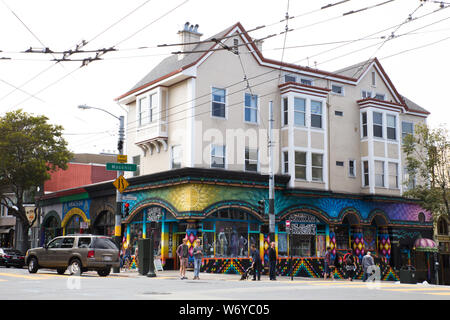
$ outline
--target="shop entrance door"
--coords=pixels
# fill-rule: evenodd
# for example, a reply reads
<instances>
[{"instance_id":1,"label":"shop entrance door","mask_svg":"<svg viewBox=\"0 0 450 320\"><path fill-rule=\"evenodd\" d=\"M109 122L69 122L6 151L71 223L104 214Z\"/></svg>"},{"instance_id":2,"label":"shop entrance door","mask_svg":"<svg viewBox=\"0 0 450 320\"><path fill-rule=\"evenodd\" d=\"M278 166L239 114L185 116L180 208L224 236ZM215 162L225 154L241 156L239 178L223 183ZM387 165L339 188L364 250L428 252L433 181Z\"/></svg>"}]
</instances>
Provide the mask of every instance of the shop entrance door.
<instances>
[{"instance_id":1,"label":"shop entrance door","mask_svg":"<svg viewBox=\"0 0 450 320\"><path fill-rule=\"evenodd\" d=\"M182 244L182 240L186 237L186 233L184 232L177 232L179 233L175 233L175 245L174 264L174 268L175 270L179 270L180 266L180 263L179 258L176 252L178 246Z\"/></svg>"}]
</instances>

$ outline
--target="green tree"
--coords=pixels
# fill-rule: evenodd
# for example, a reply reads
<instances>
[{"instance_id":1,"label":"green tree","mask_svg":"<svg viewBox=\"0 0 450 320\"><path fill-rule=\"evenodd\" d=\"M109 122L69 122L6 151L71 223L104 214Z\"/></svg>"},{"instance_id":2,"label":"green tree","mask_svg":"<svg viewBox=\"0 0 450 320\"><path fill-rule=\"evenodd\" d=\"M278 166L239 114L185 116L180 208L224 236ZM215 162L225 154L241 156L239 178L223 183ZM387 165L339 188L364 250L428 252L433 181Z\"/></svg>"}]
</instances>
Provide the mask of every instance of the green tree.
<instances>
[{"instance_id":1,"label":"green tree","mask_svg":"<svg viewBox=\"0 0 450 320\"><path fill-rule=\"evenodd\" d=\"M404 138L403 149L407 156L407 169L410 180L416 177L416 183L414 187L406 192L405 196L419 199L423 207L431 211L436 217L443 214L450 216L449 200L450 182L450 142L448 132L444 127L436 128L431 128L424 124L419 124L415 126L414 135L409 135ZM406 181L407 184L412 181Z\"/></svg>"},{"instance_id":2,"label":"green tree","mask_svg":"<svg viewBox=\"0 0 450 320\"><path fill-rule=\"evenodd\" d=\"M67 148L67 143L62 136L62 126L49 124L46 116L37 116L18 110L6 113L5 117L0 117L0 189L9 190L9 194L1 193L0 198L0 205L7 207L9 213L16 217L23 234L23 241L18 248L25 252L28 248L28 231L32 224L27 218L24 206L25 195L43 185L46 180L50 179L50 173L59 169L67 169L67 164L73 155Z\"/></svg>"}]
</instances>

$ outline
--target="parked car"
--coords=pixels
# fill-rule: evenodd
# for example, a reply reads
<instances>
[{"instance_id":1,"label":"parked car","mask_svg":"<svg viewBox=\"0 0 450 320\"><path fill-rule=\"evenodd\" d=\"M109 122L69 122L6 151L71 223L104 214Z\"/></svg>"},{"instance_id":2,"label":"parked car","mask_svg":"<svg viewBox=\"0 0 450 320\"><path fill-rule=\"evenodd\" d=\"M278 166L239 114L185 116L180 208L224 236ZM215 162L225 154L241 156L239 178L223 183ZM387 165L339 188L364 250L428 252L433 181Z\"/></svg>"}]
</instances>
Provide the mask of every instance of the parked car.
<instances>
[{"instance_id":1,"label":"parked car","mask_svg":"<svg viewBox=\"0 0 450 320\"><path fill-rule=\"evenodd\" d=\"M94 270L101 276L105 276L109 275L112 267L119 267L119 250L116 245L110 237L86 234L77 234L57 237L51 240L48 244L43 247L29 249L26 254L25 261L28 267L29 273L35 273L41 268L56 269L58 274L64 274L68 268L70 274L80 274L87 271Z\"/></svg>"},{"instance_id":2,"label":"parked car","mask_svg":"<svg viewBox=\"0 0 450 320\"><path fill-rule=\"evenodd\" d=\"M23 267L25 263L24 256L19 250L12 248L0 248L0 265L8 267L13 266L17 268L23 268Z\"/></svg>"}]
</instances>

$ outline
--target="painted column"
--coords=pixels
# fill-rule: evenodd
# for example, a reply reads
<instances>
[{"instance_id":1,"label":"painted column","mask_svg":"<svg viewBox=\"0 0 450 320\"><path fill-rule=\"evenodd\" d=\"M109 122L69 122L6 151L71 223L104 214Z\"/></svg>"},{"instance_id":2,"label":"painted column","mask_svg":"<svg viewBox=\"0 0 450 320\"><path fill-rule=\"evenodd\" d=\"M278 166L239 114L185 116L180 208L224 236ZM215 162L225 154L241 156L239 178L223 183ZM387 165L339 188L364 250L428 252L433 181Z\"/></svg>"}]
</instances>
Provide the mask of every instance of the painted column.
<instances>
[{"instance_id":1,"label":"painted column","mask_svg":"<svg viewBox=\"0 0 450 320\"><path fill-rule=\"evenodd\" d=\"M162 221L161 226L161 260L163 265L164 265L166 260L169 256L169 230L169 224L164 221Z\"/></svg>"},{"instance_id":2,"label":"painted column","mask_svg":"<svg viewBox=\"0 0 450 320\"><path fill-rule=\"evenodd\" d=\"M378 234L378 251L381 255L385 257L387 263L390 263L389 262L391 255L391 244L387 227L380 227Z\"/></svg>"},{"instance_id":3,"label":"painted column","mask_svg":"<svg viewBox=\"0 0 450 320\"><path fill-rule=\"evenodd\" d=\"M332 262L335 258L336 256L336 238L334 228L332 227L329 231L329 246L331 250L331 258Z\"/></svg>"},{"instance_id":4,"label":"painted column","mask_svg":"<svg viewBox=\"0 0 450 320\"><path fill-rule=\"evenodd\" d=\"M354 229L352 244L354 254L358 257L359 261L361 261L365 253L365 246L362 228L360 226L356 226Z\"/></svg>"},{"instance_id":5,"label":"painted column","mask_svg":"<svg viewBox=\"0 0 450 320\"><path fill-rule=\"evenodd\" d=\"M189 223L187 228L186 231L186 236L189 254L189 260L188 258L189 264L189 266L192 266L194 258L193 257L193 251L194 243L197 238L197 231L198 233L197 227L195 223Z\"/></svg>"}]
</instances>

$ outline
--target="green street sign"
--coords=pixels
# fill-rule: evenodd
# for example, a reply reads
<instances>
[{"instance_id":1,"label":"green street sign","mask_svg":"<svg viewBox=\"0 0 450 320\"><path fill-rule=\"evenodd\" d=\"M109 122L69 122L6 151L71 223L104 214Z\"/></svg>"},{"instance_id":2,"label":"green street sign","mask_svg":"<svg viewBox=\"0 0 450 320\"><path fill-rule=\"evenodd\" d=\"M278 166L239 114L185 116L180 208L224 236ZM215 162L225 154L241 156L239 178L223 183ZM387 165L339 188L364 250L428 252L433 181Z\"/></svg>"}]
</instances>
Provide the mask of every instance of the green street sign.
<instances>
[{"instance_id":1,"label":"green street sign","mask_svg":"<svg viewBox=\"0 0 450 320\"><path fill-rule=\"evenodd\" d=\"M137 166L136 164L124 163L106 163L106 170L115 171L135 171L137 170Z\"/></svg>"}]
</instances>

